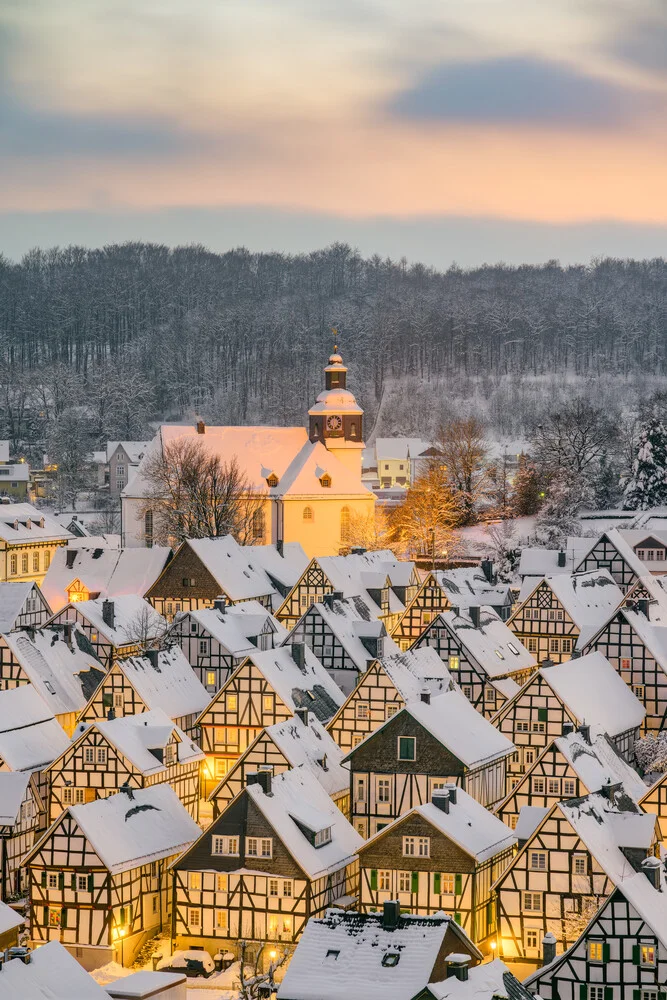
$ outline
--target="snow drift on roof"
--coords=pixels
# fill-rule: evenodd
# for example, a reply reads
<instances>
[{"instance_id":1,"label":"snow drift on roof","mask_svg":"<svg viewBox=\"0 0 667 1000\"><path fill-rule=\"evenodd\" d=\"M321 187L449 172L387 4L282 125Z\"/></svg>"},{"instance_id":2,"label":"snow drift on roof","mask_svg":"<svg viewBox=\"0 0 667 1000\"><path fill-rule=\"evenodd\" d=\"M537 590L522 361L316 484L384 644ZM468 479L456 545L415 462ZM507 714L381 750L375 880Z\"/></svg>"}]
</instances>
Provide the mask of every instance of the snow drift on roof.
<instances>
[{"instance_id":1,"label":"snow drift on roof","mask_svg":"<svg viewBox=\"0 0 667 1000\"><path fill-rule=\"evenodd\" d=\"M43 768L52 762L69 744L69 739L32 684L27 684L5 691L0 691L0 758L11 771L33 770Z\"/></svg>"},{"instance_id":2,"label":"snow drift on roof","mask_svg":"<svg viewBox=\"0 0 667 1000\"><path fill-rule=\"evenodd\" d=\"M646 714L645 708L602 653L595 651L584 656L540 669L539 673L576 719L581 722L596 723L611 736L617 736L627 730L640 727Z\"/></svg>"},{"instance_id":3,"label":"snow drift on roof","mask_svg":"<svg viewBox=\"0 0 667 1000\"><path fill-rule=\"evenodd\" d=\"M170 719L177 719L192 714L199 714L209 703L210 697L189 664L180 647L174 646L169 649L159 651L157 667L148 656L132 657L118 661L116 665L130 682L139 696L149 709L162 709Z\"/></svg>"}]
</instances>

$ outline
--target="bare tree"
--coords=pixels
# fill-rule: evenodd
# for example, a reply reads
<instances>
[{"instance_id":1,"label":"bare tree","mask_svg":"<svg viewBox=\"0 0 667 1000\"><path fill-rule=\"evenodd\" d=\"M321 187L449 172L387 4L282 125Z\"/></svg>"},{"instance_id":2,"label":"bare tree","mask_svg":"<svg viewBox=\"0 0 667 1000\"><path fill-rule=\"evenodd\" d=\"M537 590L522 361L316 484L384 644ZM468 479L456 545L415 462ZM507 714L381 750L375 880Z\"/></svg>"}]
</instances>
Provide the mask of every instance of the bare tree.
<instances>
[{"instance_id":1,"label":"bare tree","mask_svg":"<svg viewBox=\"0 0 667 1000\"><path fill-rule=\"evenodd\" d=\"M617 423L604 412L584 400L577 399L551 414L534 431L533 454L539 457L540 463L548 476L559 469L564 469L571 474L591 474L593 469L607 449L617 438Z\"/></svg>"},{"instance_id":2,"label":"bare tree","mask_svg":"<svg viewBox=\"0 0 667 1000\"><path fill-rule=\"evenodd\" d=\"M159 544L178 544L188 538L215 537L228 534L233 534L242 545L259 536L259 522L262 518L265 494L256 492L242 472L236 458L224 463L218 455L208 453L199 441L183 438L168 445L147 460L142 471L148 487L141 509L142 516L148 511L153 512L154 540Z\"/></svg>"},{"instance_id":3,"label":"bare tree","mask_svg":"<svg viewBox=\"0 0 667 1000\"><path fill-rule=\"evenodd\" d=\"M453 541L455 527L460 523L461 513L460 497L452 490L446 470L437 459L430 462L417 478L405 498L390 514L391 537L394 543L402 543L408 551L414 554L442 554Z\"/></svg>"},{"instance_id":4,"label":"bare tree","mask_svg":"<svg viewBox=\"0 0 667 1000\"><path fill-rule=\"evenodd\" d=\"M479 501L490 493L493 485L491 473L487 463L488 450L485 438L485 428L482 421L475 416L450 420L440 428L437 442L447 468L448 478L453 488L460 496L462 524L471 524L476 520Z\"/></svg>"},{"instance_id":5,"label":"bare tree","mask_svg":"<svg viewBox=\"0 0 667 1000\"><path fill-rule=\"evenodd\" d=\"M170 625L147 603L127 624L125 630L129 641L138 646L142 654L151 649L158 649L162 647Z\"/></svg>"},{"instance_id":6,"label":"bare tree","mask_svg":"<svg viewBox=\"0 0 667 1000\"><path fill-rule=\"evenodd\" d=\"M252 965L246 960L247 946L246 941L240 941L240 990L239 994L240 1000L255 1000L259 997L262 986L274 985L274 972L286 962L290 953L286 947L279 958L277 952L271 953L271 960L267 972L260 972L262 956L267 943L261 946ZM252 969L251 974L247 977L248 969Z\"/></svg>"}]
</instances>

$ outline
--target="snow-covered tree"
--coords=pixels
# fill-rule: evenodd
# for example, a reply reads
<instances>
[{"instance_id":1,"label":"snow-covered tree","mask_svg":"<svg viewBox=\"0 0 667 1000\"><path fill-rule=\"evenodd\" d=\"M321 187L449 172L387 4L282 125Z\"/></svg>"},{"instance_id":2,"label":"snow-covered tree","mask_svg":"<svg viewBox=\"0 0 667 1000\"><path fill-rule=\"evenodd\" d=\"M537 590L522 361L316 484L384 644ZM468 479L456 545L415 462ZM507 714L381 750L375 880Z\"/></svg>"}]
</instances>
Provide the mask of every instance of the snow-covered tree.
<instances>
[{"instance_id":1,"label":"snow-covered tree","mask_svg":"<svg viewBox=\"0 0 667 1000\"><path fill-rule=\"evenodd\" d=\"M533 461L523 453L519 460L519 466L513 482L511 500L514 517L529 516L536 514L545 496L541 489L539 473Z\"/></svg>"},{"instance_id":2,"label":"snow-covered tree","mask_svg":"<svg viewBox=\"0 0 667 1000\"><path fill-rule=\"evenodd\" d=\"M622 499L623 493L620 483L620 474L619 469L615 461L609 457L606 451L601 456L599 464L592 481L596 509L614 508Z\"/></svg>"},{"instance_id":3,"label":"snow-covered tree","mask_svg":"<svg viewBox=\"0 0 667 1000\"><path fill-rule=\"evenodd\" d=\"M634 748L637 762L643 773L664 773L667 769L667 731L662 731L656 735L651 733L636 742Z\"/></svg>"},{"instance_id":4,"label":"snow-covered tree","mask_svg":"<svg viewBox=\"0 0 667 1000\"><path fill-rule=\"evenodd\" d=\"M631 474L625 488L624 505L627 510L643 510L667 504L667 430L661 420L652 416L642 427L639 438L638 447Z\"/></svg>"},{"instance_id":5,"label":"snow-covered tree","mask_svg":"<svg viewBox=\"0 0 667 1000\"><path fill-rule=\"evenodd\" d=\"M536 523L536 533L540 542L548 547L564 547L568 536L581 534L581 526L577 516L580 509L593 503L594 496L592 487L585 477L574 477L563 468L552 480L549 486L546 499L538 515Z\"/></svg>"},{"instance_id":6,"label":"snow-covered tree","mask_svg":"<svg viewBox=\"0 0 667 1000\"><path fill-rule=\"evenodd\" d=\"M483 422L476 417L452 419L441 427L438 436L438 446L442 454L451 487L458 494L461 511L461 524L474 524L477 519L479 505L489 496L493 489L491 470L487 462L488 448L485 437L485 428Z\"/></svg>"}]
</instances>

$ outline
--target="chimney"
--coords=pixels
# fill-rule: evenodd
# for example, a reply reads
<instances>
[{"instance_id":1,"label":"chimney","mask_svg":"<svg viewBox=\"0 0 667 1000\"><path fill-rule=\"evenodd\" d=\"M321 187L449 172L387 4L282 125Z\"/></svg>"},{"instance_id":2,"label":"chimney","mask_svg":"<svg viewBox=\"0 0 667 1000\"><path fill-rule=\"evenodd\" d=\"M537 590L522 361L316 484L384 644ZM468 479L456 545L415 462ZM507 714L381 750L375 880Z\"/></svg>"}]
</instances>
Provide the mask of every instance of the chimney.
<instances>
[{"instance_id":1,"label":"chimney","mask_svg":"<svg viewBox=\"0 0 667 1000\"><path fill-rule=\"evenodd\" d=\"M159 651L155 649L150 649L146 651L145 655L154 670L159 671Z\"/></svg>"},{"instance_id":2,"label":"chimney","mask_svg":"<svg viewBox=\"0 0 667 1000\"><path fill-rule=\"evenodd\" d=\"M334 602L339 601L343 601L344 599L344 595L342 591L334 591L332 595L333 600Z\"/></svg>"},{"instance_id":3,"label":"chimney","mask_svg":"<svg viewBox=\"0 0 667 1000\"><path fill-rule=\"evenodd\" d=\"M318 763L324 772L328 772L327 754L325 753L322 758L318 759Z\"/></svg>"},{"instance_id":4,"label":"chimney","mask_svg":"<svg viewBox=\"0 0 667 1000\"><path fill-rule=\"evenodd\" d=\"M573 659L580 658L582 654L581 655L581 650L580 650L576 648L571 652L571 657L569 658Z\"/></svg>"},{"instance_id":5,"label":"chimney","mask_svg":"<svg viewBox=\"0 0 667 1000\"><path fill-rule=\"evenodd\" d=\"M246 773L246 785L249 786L257 783L268 797L272 795L272 775L270 771L266 770L261 770L259 771Z\"/></svg>"},{"instance_id":6,"label":"chimney","mask_svg":"<svg viewBox=\"0 0 667 1000\"><path fill-rule=\"evenodd\" d=\"M114 601L106 599L102 603L102 617L105 624L110 628L114 629L115 611Z\"/></svg>"},{"instance_id":7,"label":"chimney","mask_svg":"<svg viewBox=\"0 0 667 1000\"><path fill-rule=\"evenodd\" d=\"M479 628L480 624L480 606L470 606L468 610L469 616L474 628Z\"/></svg>"},{"instance_id":8,"label":"chimney","mask_svg":"<svg viewBox=\"0 0 667 1000\"><path fill-rule=\"evenodd\" d=\"M562 732L562 736L567 736L571 735L574 731L574 724L570 721L563 721Z\"/></svg>"},{"instance_id":9,"label":"chimney","mask_svg":"<svg viewBox=\"0 0 667 1000\"><path fill-rule=\"evenodd\" d=\"M457 606L451 606L450 609L454 616L458 617L460 613L460 608Z\"/></svg>"},{"instance_id":10,"label":"chimney","mask_svg":"<svg viewBox=\"0 0 667 1000\"><path fill-rule=\"evenodd\" d=\"M76 549L67 549L66 554L66 569L72 569L74 565L76 559L77 551Z\"/></svg>"},{"instance_id":11,"label":"chimney","mask_svg":"<svg viewBox=\"0 0 667 1000\"><path fill-rule=\"evenodd\" d=\"M445 787L449 794L450 805L455 805L457 802L457 793L458 789L456 783L447 783Z\"/></svg>"},{"instance_id":12,"label":"chimney","mask_svg":"<svg viewBox=\"0 0 667 1000\"><path fill-rule=\"evenodd\" d=\"M67 645L72 649L72 641L73 623L68 621L63 624L63 638Z\"/></svg>"},{"instance_id":13,"label":"chimney","mask_svg":"<svg viewBox=\"0 0 667 1000\"><path fill-rule=\"evenodd\" d=\"M585 742L589 745L591 745L590 725L583 723L578 728L578 730Z\"/></svg>"},{"instance_id":14,"label":"chimney","mask_svg":"<svg viewBox=\"0 0 667 1000\"><path fill-rule=\"evenodd\" d=\"M558 552L557 559L557 566L560 568L566 568L566 552L562 549Z\"/></svg>"},{"instance_id":15,"label":"chimney","mask_svg":"<svg viewBox=\"0 0 667 1000\"><path fill-rule=\"evenodd\" d=\"M323 595L322 602L329 610L333 610L333 606L334 594L332 593L328 593Z\"/></svg>"},{"instance_id":16,"label":"chimney","mask_svg":"<svg viewBox=\"0 0 667 1000\"><path fill-rule=\"evenodd\" d=\"M351 554L362 555L366 553L366 548L361 546L355 546L351 548Z\"/></svg>"},{"instance_id":17,"label":"chimney","mask_svg":"<svg viewBox=\"0 0 667 1000\"><path fill-rule=\"evenodd\" d=\"M661 870L662 866L660 860L654 856L650 856L641 862L641 869L655 890L662 891L661 886Z\"/></svg>"},{"instance_id":18,"label":"chimney","mask_svg":"<svg viewBox=\"0 0 667 1000\"><path fill-rule=\"evenodd\" d=\"M294 711L294 715L300 719L304 726L308 726L309 722L309 709L306 707L297 707Z\"/></svg>"},{"instance_id":19,"label":"chimney","mask_svg":"<svg viewBox=\"0 0 667 1000\"><path fill-rule=\"evenodd\" d=\"M206 426L204 420L198 420L196 423L196 431L198 435L204 435L206 430Z\"/></svg>"},{"instance_id":20,"label":"chimney","mask_svg":"<svg viewBox=\"0 0 667 1000\"><path fill-rule=\"evenodd\" d=\"M303 642L293 642L291 645L291 652L293 660L300 670L305 673L306 663L306 652L305 654L306 644Z\"/></svg>"},{"instance_id":21,"label":"chimney","mask_svg":"<svg viewBox=\"0 0 667 1000\"><path fill-rule=\"evenodd\" d=\"M446 814L449 814L450 808L450 800L449 791L445 788L437 788L432 791L431 801L433 805Z\"/></svg>"},{"instance_id":22,"label":"chimney","mask_svg":"<svg viewBox=\"0 0 667 1000\"><path fill-rule=\"evenodd\" d=\"M493 584L494 582L493 578L494 574L493 569L493 561L489 559L483 559L480 564L481 569L485 576L489 584Z\"/></svg>"},{"instance_id":23,"label":"chimney","mask_svg":"<svg viewBox=\"0 0 667 1000\"><path fill-rule=\"evenodd\" d=\"M649 606L650 602L647 598L642 598L636 601L636 605L637 611L641 613L648 619L650 618Z\"/></svg>"},{"instance_id":24,"label":"chimney","mask_svg":"<svg viewBox=\"0 0 667 1000\"><path fill-rule=\"evenodd\" d=\"M555 935L551 932L547 932L542 939L542 965L545 966L553 962L556 956L556 951L557 941Z\"/></svg>"},{"instance_id":25,"label":"chimney","mask_svg":"<svg viewBox=\"0 0 667 1000\"><path fill-rule=\"evenodd\" d=\"M450 978L454 977L463 982L468 981L468 965L471 959L470 955L458 954L452 954L445 957L446 967L446 978Z\"/></svg>"},{"instance_id":26,"label":"chimney","mask_svg":"<svg viewBox=\"0 0 667 1000\"><path fill-rule=\"evenodd\" d=\"M400 902L397 900L384 901L383 907L382 924L384 930L395 930L398 926L400 915Z\"/></svg>"},{"instance_id":27,"label":"chimney","mask_svg":"<svg viewBox=\"0 0 667 1000\"><path fill-rule=\"evenodd\" d=\"M426 703L424 704L430 705L431 701L431 691L427 688L423 688L420 693L420 698L421 702Z\"/></svg>"},{"instance_id":28,"label":"chimney","mask_svg":"<svg viewBox=\"0 0 667 1000\"><path fill-rule=\"evenodd\" d=\"M284 542L282 539L278 539L277 541L276 539L276 549L278 553L281 557L284 555Z\"/></svg>"},{"instance_id":29,"label":"chimney","mask_svg":"<svg viewBox=\"0 0 667 1000\"><path fill-rule=\"evenodd\" d=\"M110 707L107 713L107 721L113 721L116 717L116 715L113 707Z\"/></svg>"},{"instance_id":30,"label":"chimney","mask_svg":"<svg viewBox=\"0 0 667 1000\"><path fill-rule=\"evenodd\" d=\"M613 802L616 794L621 791L623 787L622 782L611 783L611 779L608 778L606 783L601 787L600 792L603 796L611 802Z\"/></svg>"},{"instance_id":31,"label":"chimney","mask_svg":"<svg viewBox=\"0 0 667 1000\"><path fill-rule=\"evenodd\" d=\"M553 661L548 657L543 660L542 659L541 664L540 663L541 668L547 668L553 665L554 665L554 661Z\"/></svg>"},{"instance_id":32,"label":"chimney","mask_svg":"<svg viewBox=\"0 0 667 1000\"><path fill-rule=\"evenodd\" d=\"M214 599L213 606L215 610L217 610L221 614L225 614L227 601L225 595L219 595Z\"/></svg>"}]
</instances>

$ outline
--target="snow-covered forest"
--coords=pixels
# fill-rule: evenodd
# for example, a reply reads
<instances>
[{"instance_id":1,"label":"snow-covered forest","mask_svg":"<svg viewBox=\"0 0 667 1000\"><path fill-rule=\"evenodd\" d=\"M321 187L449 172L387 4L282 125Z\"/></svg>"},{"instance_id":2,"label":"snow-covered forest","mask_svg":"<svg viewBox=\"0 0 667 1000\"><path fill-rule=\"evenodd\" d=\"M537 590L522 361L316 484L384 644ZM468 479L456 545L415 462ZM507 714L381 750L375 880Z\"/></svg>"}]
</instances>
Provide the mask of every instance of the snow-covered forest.
<instances>
[{"instance_id":1,"label":"snow-covered forest","mask_svg":"<svg viewBox=\"0 0 667 1000\"><path fill-rule=\"evenodd\" d=\"M218 255L198 246L176 248L134 243L91 250L75 247L31 252L18 265L0 257L0 435L27 452L47 439L51 419L76 404L86 407L88 431L93 439L142 437L149 419L177 419L198 413L212 422L302 423L305 405L320 391L322 364L332 344L331 326L337 328L356 394L368 414L367 429L380 433L432 433L452 413L481 412L499 436L526 437L546 410L574 397L588 397L614 410L636 410L642 398L665 385L667 374L666 261L599 260L587 266L482 267L465 271L452 267L445 273L403 260L363 259L348 246L337 244L310 254L250 253L242 248Z\"/></svg>"}]
</instances>

